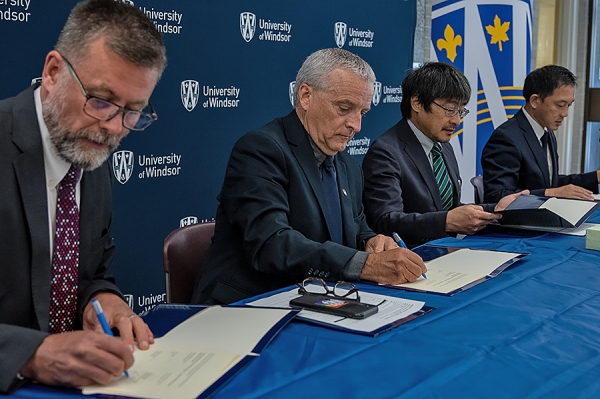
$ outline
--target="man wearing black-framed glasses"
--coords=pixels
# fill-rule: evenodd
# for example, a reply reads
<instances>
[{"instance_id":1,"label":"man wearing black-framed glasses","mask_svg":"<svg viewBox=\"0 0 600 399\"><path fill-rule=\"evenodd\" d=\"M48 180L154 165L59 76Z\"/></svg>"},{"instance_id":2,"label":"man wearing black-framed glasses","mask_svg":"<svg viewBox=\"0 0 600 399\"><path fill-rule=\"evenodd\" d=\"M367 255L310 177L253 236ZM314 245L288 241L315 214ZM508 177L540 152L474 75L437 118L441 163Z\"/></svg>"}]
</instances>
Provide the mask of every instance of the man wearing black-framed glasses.
<instances>
[{"instance_id":1,"label":"man wearing black-framed glasses","mask_svg":"<svg viewBox=\"0 0 600 399\"><path fill-rule=\"evenodd\" d=\"M141 350L147 349L154 339L147 325L130 309L108 272L115 251L110 231L112 220L112 183L111 172L106 160L130 130L143 130L158 118L148 100L166 64L164 44L153 23L137 8L110 0L90 0L78 4L72 11L54 49L47 54L42 73L42 81L12 98L0 101L0 220L0 275L0 393L10 392L28 379L53 385L82 386L93 384L108 384L114 376L120 376L133 362L134 335ZM90 303L92 297L102 304L109 327L119 329L120 339L104 334Z\"/></svg>"},{"instance_id":2,"label":"man wearing black-framed glasses","mask_svg":"<svg viewBox=\"0 0 600 399\"><path fill-rule=\"evenodd\" d=\"M467 78L456 68L445 63L433 62L409 72L402 83L403 96L401 106L403 119L374 141L364 159L363 164L365 183L363 201L368 222L375 232L388 235L398 232L402 239L411 247L448 235L461 234L474 234L501 216L493 212L503 210L518 194L507 197L497 204L473 205L464 205L460 202L462 182L453 149L449 142L462 120L470 113L465 107L471 97L471 89Z\"/></svg>"}]
</instances>

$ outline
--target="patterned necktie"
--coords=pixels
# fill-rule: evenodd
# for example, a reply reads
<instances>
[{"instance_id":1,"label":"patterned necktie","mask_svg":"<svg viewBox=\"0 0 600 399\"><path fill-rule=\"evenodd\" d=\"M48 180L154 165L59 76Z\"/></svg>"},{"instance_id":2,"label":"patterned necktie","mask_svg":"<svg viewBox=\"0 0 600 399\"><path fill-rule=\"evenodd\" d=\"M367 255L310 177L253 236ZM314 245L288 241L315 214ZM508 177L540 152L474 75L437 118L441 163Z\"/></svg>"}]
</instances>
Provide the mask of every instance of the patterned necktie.
<instances>
[{"instance_id":1,"label":"patterned necktie","mask_svg":"<svg viewBox=\"0 0 600 399\"><path fill-rule=\"evenodd\" d=\"M436 181L438 185L443 209L447 211L451 209L453 204L452 192L453 188L449 176L445 163L442 156L440 143L435 143L431 151L433 164L433 169Z\"/></svg>"},{"instance_id":2,"label":"patterned necktie","mask_svg":"<svg viewBox=\"0 0 600 399\"><path fill-rule=\"evenodd\" d=\"M68 172L59 185L57 198L55 244L52 263L53 267L53 276L51 286L49 332L54 333L72 331L75 315L77 296L78 269L79 257L79 213L76 201L76 186L80 173L80 169L72 165Z\"/></svg>"},{"instance_id":3,"label":"patterned necktie","mask_svg":"<svg viewBox=\"0 0 600 399\"><path fill-rule=\"evenodd\" d=\"M332 241L343 245L342 230L342 224L340 200L335 169L332 156L327 156L323 163L323 167L322 182L326 199L326 206L325 215Z\"/></svg>"}]
</instances>

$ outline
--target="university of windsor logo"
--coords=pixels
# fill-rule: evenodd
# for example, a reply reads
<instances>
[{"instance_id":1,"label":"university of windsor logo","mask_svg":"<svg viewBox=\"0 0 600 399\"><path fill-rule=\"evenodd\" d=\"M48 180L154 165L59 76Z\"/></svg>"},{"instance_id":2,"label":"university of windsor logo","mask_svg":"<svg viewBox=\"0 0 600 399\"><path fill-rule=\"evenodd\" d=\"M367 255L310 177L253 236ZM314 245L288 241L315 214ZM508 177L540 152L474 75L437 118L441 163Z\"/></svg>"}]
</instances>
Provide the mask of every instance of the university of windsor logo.
<instances>
[{"instance_id":1,"label":"university of windsor logo","mask_svg":"<svg viewBox=\"0 0 600 399\"><path fill-rule=\"evenodd\" d=\"M198 102L199 94L199 83L194 80L185 80L181 82L181 98L184 108L190 112L195 108Z\"/></svg>"},{"instance_id":2,"label":"university of windsor logo","mask_svg":"<svg viewBox=\"0 0 600 399\"><path fill-rule=\"evenodd\" d=\"M180 227L183 227L195 224L199 223L198 222L198 218L194 216L187 216L189 217L185 217L180 220Z\"/></svg>"},{"instance_id":3,"label":"university of windsor logo","mask_svg":"<svg viewBox=\"0 0 600 399\"><path fill-rule=\"evenodd\" d=\"M114 153L112 159L112 166L113 172L115 177L119 183L124 184L129 180L132 174L133 170L134 155L132 151L125 150L121 150Z\"/></svg>"},{"instance_id":4,"label":"university of windsor logo","mask_svg":"<svg viewBox=\"0 0 600 399\"><path fill-rule=\"evenodd\" d=\"M289 84L289 99L292 106L294 106L294 92L296 81L291 81Z\"/></svg>"},{"instance_id":5,"label":"university of windsor logo","mask_svg":"<svg viewBox=\"0 0 600 399\"><path fill-rule=\"evenodd\" d=\"M379 103L381 99L382 91L382 83L377 81L375 82L374 83L374 92L372 101L374 106L377 106Z\"/></svg>"},{"instance_id":6,"label":"university of windsor logo","mask_svg":"<svg viewBox=\"0 0 600 399\"><path fill-rule=\"evenodd\" d=\"M342 22L336 22L334 28L334 32L336 44L337 44L338 48L342 48L344 45L346 40L347 34L347 27L346 23Z\"/></svg>"},{"instance_id":7,"label":"university of windsor logo","mask_svg":"<svg viewBox=\"0 0 600 399\"><path fill-rule=\"evenodd\" d=\"M240 15L240 28L241 34L243 38L246 42L250 42L255 34L256 28L256 17L254 13L248 12L242 12Z\"/></svg>"}]
</instances>

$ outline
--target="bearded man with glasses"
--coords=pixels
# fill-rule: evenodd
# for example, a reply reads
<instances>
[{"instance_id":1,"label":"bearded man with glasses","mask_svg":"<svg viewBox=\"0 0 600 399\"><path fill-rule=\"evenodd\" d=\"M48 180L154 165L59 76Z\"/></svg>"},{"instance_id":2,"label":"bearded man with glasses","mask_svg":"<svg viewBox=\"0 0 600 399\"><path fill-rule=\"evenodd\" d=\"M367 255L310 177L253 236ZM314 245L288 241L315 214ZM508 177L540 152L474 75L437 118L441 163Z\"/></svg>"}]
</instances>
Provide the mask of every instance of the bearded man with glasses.
<instances>
[{"instance_id":1,"label":"bearded man with glasses","mask_svg":"<svg viewBox=\"0 0 600 399\"><path fill-rule=\"evenodd\" d=\"M93 384L108 384L114 376L120 376L133 362L134 336L140 349L147 349L153 341L153 335L143 320L135 315L108 274L114 251L110 230L112 219L112 178L107 159L130 130L143 130L158 118L149 99L166 65L165 46L153 23L137 8L111 0L91 0L77 4L70 14L54 49L47 54L42 73L42 81L14 97L0 101L0 225L0 354L0 393L10 392L29 379L48 384L78 387ZM92 297L101 303L110 327L119 330L120 339L104 334L90 303Z\"/></svg>"},{"instance_id":2,"label":"bearded man with glasses","mask_svg":"<svg viewBox=\"0 0 600 399\"><path fill-rule=\"evenodd\" d=\"M498 204L464 205L460 202L462 182L453 149L449 142L461 121L469 112L465 107L471 96L471 89L467 78L456 68L445 63L431 62L408 73L402 83L403 98L401 104L402 119L373 142L363 161L365 184L363 199L367 221L375 232L390 236L396 231L410 248L449 235L475 233L502 216L496 213L502 210L520 194L514 194L502 199Z\"/></svg>"}]
</instances>

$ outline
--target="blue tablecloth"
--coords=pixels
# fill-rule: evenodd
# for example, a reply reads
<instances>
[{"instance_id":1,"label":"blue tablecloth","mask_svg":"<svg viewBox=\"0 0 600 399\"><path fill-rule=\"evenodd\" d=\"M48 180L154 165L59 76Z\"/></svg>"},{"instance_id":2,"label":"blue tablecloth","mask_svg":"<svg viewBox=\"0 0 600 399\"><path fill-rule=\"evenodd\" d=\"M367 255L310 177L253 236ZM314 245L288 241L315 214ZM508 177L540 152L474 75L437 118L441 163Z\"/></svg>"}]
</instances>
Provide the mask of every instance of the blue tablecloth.
<instances>
[{"instance_id":1,"label":"blue tablecloth","mask_svg":"<svg viewBox=\"0 0 600 399\"><path fill-rule=\"evenodd\" d=\"M600 398L600 252L585 250L585 238L496 228L479 235L459 240L451 238L437 240L434 244L530 253L526 257L495 278L451 297L402 291L360 283L360 288L383 294L425 301L437 310L375 338L340 332L298 321L291 322L257 358L218 393L214 398L458 398ZM78 397L78 392L30 386L15 393L18 398L43 398ZM600 222L600 214L589 221Z\"/></svg>"}]
</instances>

